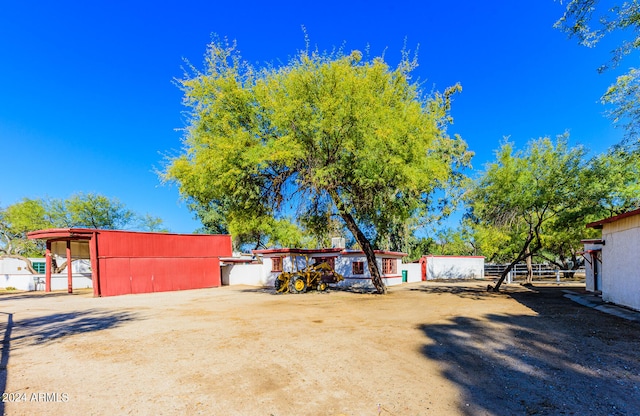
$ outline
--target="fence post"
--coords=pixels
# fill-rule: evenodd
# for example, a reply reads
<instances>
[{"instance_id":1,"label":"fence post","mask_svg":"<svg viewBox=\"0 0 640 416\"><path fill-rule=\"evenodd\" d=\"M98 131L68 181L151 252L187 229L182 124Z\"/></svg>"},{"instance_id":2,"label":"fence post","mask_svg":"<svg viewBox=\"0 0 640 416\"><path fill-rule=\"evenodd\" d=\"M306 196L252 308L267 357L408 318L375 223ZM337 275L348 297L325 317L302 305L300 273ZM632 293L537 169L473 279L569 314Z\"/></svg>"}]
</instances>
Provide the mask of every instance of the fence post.
<instances>
[{"instance_id":1,"label":"fence post","mask_svg":"<svg viewBox=\"0 0 640 416\"><path fill-rule=\"evenodd\" d=\"M512 271L509 271L507 275L507 283L510 284L512 283Z\"/></svg>"},{"instance_id":2,"label":"fence post","mask_svg":"<svg viewBox=\"0 0 640 416\"><path fill-rule=\"evenodd\" d=\"M560 270L556 270L556 279L557 283L560 283Z\"/></svg>"}]
</instances>

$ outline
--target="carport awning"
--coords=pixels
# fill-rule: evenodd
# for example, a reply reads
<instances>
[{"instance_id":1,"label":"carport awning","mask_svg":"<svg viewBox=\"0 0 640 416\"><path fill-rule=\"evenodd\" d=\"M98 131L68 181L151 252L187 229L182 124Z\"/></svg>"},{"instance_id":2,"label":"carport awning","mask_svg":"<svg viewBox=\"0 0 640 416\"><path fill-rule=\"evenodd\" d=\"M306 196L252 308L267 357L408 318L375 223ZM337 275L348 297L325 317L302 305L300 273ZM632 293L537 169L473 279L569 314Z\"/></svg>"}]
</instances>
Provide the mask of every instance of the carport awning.
<instances>
[{"instance_id":1,"label":"carport awning","mask_svg":"<svg viewBox=\"0 0 640 416\"><path fill-rule=\"evenodd\" d=\"M91 259L93 287L95 296L99 296L99 272L97 269L96 248L97 242L96 238L99 230L95 229L73 228L67 229L51 229L34 231L27 234L28 239L36 239L45 240L47 247L45 279L45 291L51 292L52 256L54 255L67 258L67 269L68 293L72 293L72 281L73 277L70 265L73 259Z\"/></svg>"},{"instance_id":2,"label":"carport awning","mask_svg":"<svg viewBox=\"0 0 640 416\"><path fill-rule=\"evenodd\" d=\"M70 229L53 229L41 230L30 232L26 235L29 239L62 240L89 240L99 230L93 229L74 228Z\"/></svg>"},{"instance_id":3,"label":"carport awning","mask_svg":"<svg viewBox=\"0 0 640 416\"><path fill-rule=\"evenodd\" d=\"M66 256L67 241L70 241L72 256L73 259L90 259L90 252L89 241L97 231L93 229L82 229L75 228L71 229L52 229L35 231L27 234L29 239L43 239L51 242L51 253L62 257Z\"/></svg>"}]
</instances>

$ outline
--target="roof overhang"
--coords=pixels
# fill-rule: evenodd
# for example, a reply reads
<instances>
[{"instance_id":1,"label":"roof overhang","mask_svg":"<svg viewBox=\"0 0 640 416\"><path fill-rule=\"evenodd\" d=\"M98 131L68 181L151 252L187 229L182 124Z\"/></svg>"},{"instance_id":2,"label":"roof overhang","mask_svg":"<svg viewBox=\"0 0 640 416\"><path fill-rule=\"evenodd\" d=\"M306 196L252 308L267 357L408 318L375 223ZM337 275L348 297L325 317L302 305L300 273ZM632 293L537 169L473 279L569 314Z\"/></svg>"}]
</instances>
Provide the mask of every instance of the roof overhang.
<instances>
[{"instance_id":1,"label":"roof overhang","mask_svg":"<svg viewBox=\"0 0 640 416\"><path fill-rule=\"evenodd\" d=\"M27 233L27 237L30 239L36 239L53 240L57 239L66 240L87 240L92 238L94 234L98 233L100 231L95 229L71 228L66 229L52 229L40 230Z\"/></svg>"},{"instance_id":2,"label":"roof overhang","mask_svg":"<svg viewBox=\"0 0 640 416\"><path fill-rule=\"evenodd\" d=\"M252 251L253 254L271 255L283 255L298 254L303 255L326 254L338 254L344 250L341 248L309 249L287 248L277 248L275 249L253 250Z\"/></svg>"},{"instance_id":3,"label":"roof overhang","mask_svg":"<svg viewBox=\"0 0 640 416\"><path fill-rule=\"evenodd\" d=\"M308 256L319 255L364 255L364 252L360 250L349 250L342 248L305 249L289 248L280 248L276 249L252 250L252 254L262 255L266 255L267 257L271 257L281 255L304 255ZM375 255L383 255L400 257L404 257L408 255L407 253L389 251L379 250L374 250Z\"/></svg>"},{"instance_id":4,"label":"roof overhang","mask_svg":"<svg viewBox=\"0 0 640 416\"><path fill-rule=\"evenodd\" d=\"M584 239L579 242L582 244L603 245L605 244L605 241L602 239Z\"/></svg>"},{"instance_id":5,"label":"roof overhang","mask_svg":"<svg viewBox=\"0 0 640 416\"><path fill-rule=\"evenodd\" d=\"M640 208L632 211L627 212L601 220L589 223L585 226L588 228L601 229L604 224L610 223L626 218L640 214Z\"/></svg>"}]
</instances>

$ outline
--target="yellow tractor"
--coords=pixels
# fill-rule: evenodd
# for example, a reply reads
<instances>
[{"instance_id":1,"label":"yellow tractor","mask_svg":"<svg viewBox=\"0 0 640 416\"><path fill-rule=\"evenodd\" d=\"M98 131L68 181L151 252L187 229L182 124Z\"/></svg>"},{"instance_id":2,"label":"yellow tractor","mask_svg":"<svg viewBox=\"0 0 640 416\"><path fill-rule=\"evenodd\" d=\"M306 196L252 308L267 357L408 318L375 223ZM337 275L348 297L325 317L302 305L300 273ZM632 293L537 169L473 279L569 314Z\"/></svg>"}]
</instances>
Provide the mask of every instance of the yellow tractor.
<instances>
[{"instance_id":1,"label":"yellow tractor","mask_svg":"<svg viewBox=\"0 0 640 416\"><path fill-rule=\"evenodd\" d=\"M278 293L304 293L309 290L326 291L329 283L336 283L344 280L344 277L333 270L327 262L308 266L304 270L295 272L284 272L277 276L275 283L275 288Z\"/></svg>"}]
</instances>

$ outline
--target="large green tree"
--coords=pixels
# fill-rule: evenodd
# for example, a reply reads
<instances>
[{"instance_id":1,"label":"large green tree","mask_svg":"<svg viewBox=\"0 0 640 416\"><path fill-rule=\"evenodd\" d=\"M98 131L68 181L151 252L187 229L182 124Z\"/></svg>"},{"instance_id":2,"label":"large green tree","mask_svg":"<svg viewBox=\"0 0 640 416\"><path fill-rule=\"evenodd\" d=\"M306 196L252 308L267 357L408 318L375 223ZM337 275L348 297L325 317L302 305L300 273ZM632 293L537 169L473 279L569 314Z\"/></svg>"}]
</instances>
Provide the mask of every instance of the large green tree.
<instances>
[{"instance_id":1,"label":"large green tree","mask_svg":"<svg viewBox=\"0 0 640 416\"><path fill-rule=\"evenodd\" d=\"M136 219L136 215L117 199L94 193L78 193L65 200L58 200L52 201L51 205L55 209L57 221L67 227L81 227L101 229L122 229L133 223Z\"/></svg>"},{"instance_id":2,"label":"large green tree","mask_svg":"<svg viewBox=\"0 0 640 416\"><path fill-rule=\"evenodd\" d=\"M593 221L620 214L640 207L640 161L637 153L627 151L624 147L614 146L606 152L596 156L590 161L585 179L584 198L597 204L593 210L594 216Z\"/></svg>"},{"instance_id":3,"label":"large green tree","mask_svg":"<svg viewBox=\"0 0 640 416\"><path fill-rule=\"evenodd\" d=\"M638 158L618 146L587 160L581 148L569 149L564 138L554 145L546 138L531 143L527 149L515 153L511 143L506 143L498 153L497 161L489 165L487 170L468 195L472 213L467 220L473 230L472 242L489 261L506 263L535 258L552 263L563 270L572 270L578 267L582 239L596 237L599 231L584 227L587 223L618 214L640 207L640 186L637 179L640 174L640 163ZM554 203L544 214L524 215L528 211L540 211L540 201L550 201L556 193L562 196L564 202L560 204ZM547 186L558 188L563 183L562 189L555 189L553 193L535 191L534 187ZM537 149L549 155L545 158L535 157L531 150ZM523 245L532 237L530 248L523 251ZM549 170L549 164L553 164L556 170ZM513 207L517 203L519 210Z\"/></svg>"},{"instance_id":4,"label":"large green tree","mask_svg":"<svg viewBox=\"0 0 640 416\"><path fill-rule=\"evenodd\" d=\"M544 247L544 235L551 230L557 219L573 207L582 196L582 187L581 180L583 176L585 151L581 148L569 148L566 137L559 137L556 141L544 138L530 142L525 150L515 151L512 143L504 143L497 153L496 161L488 164L484 172L467 194L469 204L471 209L470 216L475 225L476 230L480 230L478 239L488 249L494 250L493 256L508 256L511 260L493 290L498 291L502 283L515 264L524 261L530 262L533 256L539 253ZM501 242L486 237L491 234L501 236Z\"/></svg>"},{"instance_id":5,"label":"large green tree","mask_svg":"<svg viewBox=\"0 0 640 416\"><path fill-rule=\"evenodd\" d=\"M569 36L577 39L579 43L588 47L593 47L608 34L615 33L619 43L613 50L611 60L600 67L598 71L603 72L609 68L618 66L627 55L637 52L640 45L640 3L636 0L629 1L593 0L565 0L566 6L565 14L556 22L556 27L566 32ZM602 102L611 105L609 115L615 123L620 123L627 129L628 135L627 141L633 149L637 147L640 130L640 70L631 67L626 74L620 75L602 96Z\"/></svg>"},{"instance_id":6,"label":"large green tree","mask_svg":"<svg viewBox=\"0 0 640 416\"><path fill-rule=\"evenodd\" d=\"M54 226L54 221L49 214L45 202L40 199L34 199L24 198L24 199L3 209L0 207L0 258L5 257L11 257L24 259L30 256L41 255L43 251L43 247L39 241L29 240L25 237L27 233L34 230L50 228ZM27 262L27 266L33 273L35 272L32 268L30 262Z\"/></svg>"},{"instance_id":7,"label":"large green tree","mask_svg":"<svg viewBox=\"0 0 640 416\"><path fill-rule=\"evenodd\" d=\"M113 229L132 228L147 231L167 231L162 225L163 221L159 218L150 215L138 216L116 199L93 193L84 194L80 193L65 199L24 198L20 201L5 208L0 208L0 257L12 257L21 259L26 262L31 272L35 273L27 257L34 256L42 256L45 248L41 240L30 240L26 237L28 232L43 229L81 227L103 229Z\"/></svg>"},{"instance_id":8,"label":"large green tree","mask_svg":"<svg viewBox=\"0 0 640 416\"><path fill-rule=\"evenodd\" d=\"M462 178L460 170L468 165L471 156L463 140L448 135L450 96L461 87L456 85L442 93L425 94L410 77L417 61L405 53L397 67L392 68L382 58L364 59L362 53L301 51L286 64L256 68L243 61L233 44L214 41L207 48L204 72L192 67L179 83L184 93L184 103L189 109L189 119L184 138L185 153L169 160L163 179L177 181L182 196L201 207L210 207L219 213L232 234L250 224L259 224L289 217L320 218L332 213L340 217L366 255L373 283L379 293L387 293L376 262L373 242L412 216L423 216L437 204L436 190L458 185Z\"/></svg>"}]
</instances>

